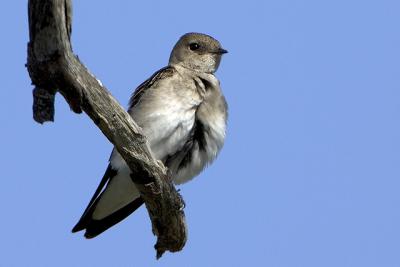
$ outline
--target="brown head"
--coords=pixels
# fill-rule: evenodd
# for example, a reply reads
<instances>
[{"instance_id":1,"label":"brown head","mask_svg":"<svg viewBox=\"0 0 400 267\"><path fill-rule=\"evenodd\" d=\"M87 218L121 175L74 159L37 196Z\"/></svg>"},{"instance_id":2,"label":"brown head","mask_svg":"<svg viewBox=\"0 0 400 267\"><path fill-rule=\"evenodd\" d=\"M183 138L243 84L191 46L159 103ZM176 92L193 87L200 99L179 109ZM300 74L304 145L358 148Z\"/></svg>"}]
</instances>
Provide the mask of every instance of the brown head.
<instances>
[{"instance_id":1,"label":"brown head","mask_svg":"<svg viewBox=\"0 0 400 267\"><path fill-rule=\"evenodd\" d=\"M221 60L222 55L228 51L223 49L218 41L212 37L208 35L199 33L187 33L181 37L174 47L171 53L169 61L169 65L180 65L186 68L196 71L200 72L213 73L217 70Z\"/></svg>"}]
</instances>

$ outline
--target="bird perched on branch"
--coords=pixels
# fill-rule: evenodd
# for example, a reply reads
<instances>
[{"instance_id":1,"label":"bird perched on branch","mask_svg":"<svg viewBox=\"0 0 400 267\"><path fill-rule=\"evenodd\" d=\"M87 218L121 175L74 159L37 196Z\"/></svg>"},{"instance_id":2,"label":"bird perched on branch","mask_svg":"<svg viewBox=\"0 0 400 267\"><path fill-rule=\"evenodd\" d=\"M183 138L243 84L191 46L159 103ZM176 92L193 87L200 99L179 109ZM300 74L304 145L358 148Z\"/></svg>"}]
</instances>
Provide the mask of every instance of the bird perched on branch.
<instances>
[{"instance_id":1,"label":"bird perched on branch","mask_svg":"<svg viewBox=\"0 0 400 267\"><path fill-rule=\"evenodd\" d=\"M221 91L219 81L214 74L220 63L222 55L227 53L216 39L208 35L197 33L189 33L182 36L176 44L171 53L168 66L159 70L137 88L130 100L128 112L134 120L142 129L147 138L154 157L164 163L175 183L180 184L188 181L197 175L209 164L214 160L222 147L224 142L227 117L227 104ZM101 182L81 218L72 231L76 232L86 229L85 237L93 238L125 218L133 212L144 203L131 178L132 172L118 152L114 149L111 155L108 167Z\"/></svg>"}]
</instances>

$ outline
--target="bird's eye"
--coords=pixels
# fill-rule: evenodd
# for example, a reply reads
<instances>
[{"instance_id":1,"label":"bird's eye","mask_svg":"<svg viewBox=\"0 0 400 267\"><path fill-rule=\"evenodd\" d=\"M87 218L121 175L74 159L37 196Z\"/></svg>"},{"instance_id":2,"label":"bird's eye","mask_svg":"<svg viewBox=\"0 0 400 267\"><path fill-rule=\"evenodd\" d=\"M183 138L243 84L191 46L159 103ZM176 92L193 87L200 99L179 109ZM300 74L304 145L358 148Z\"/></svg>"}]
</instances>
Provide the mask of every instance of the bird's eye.
<instances>
[{"instance_id":1,"label":"bird's eye","mask_svg":"<svg viewBox=\"0 0 400 267\"><path fill-rule=\"evenodd\" d=\"M200 47L201 46L197 43L192 43L189 45L189 49L193 51L199 49Z\"/></svg>"}]
</instances>

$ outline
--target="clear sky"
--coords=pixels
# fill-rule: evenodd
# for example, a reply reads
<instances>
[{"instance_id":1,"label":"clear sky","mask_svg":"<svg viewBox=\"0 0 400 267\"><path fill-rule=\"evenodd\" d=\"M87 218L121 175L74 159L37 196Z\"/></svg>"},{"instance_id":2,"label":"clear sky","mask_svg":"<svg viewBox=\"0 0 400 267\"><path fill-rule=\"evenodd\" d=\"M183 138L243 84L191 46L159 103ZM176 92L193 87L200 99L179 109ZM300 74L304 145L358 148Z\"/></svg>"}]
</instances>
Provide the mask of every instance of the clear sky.
<instances>
[{"instance_id":1,"label":"clear sky","mask_svg":"<svg viewBox=\"0 0 400 267\"><path fill-rule=\"evenodd\" d=\"M400 266L400 1L343 0L329 1L306 0L252 1L140 1L74 1L73 38L74 52L125 107L133 89L157 70L166 65L172 47L182 34L193 31L207 33L218 39L229 52L224 58L217 73L229 104L229 125L225 146L217 161L192 182L180 187L187 205L185 210L189 227L189 239L183 251L175 254L168 253L159 261L155 261L154 242L147 213L143 208L94 240L85 240L80 232L73 235L70 231L81 215L104 172L112 146L86 116L73 114L61 96L57 96L55 123L37 124L32 120L30 79L25 68L28 33L26 1L4 1L0 13L1 40L0 51L1 98L0 113L1 130L0 243L0 266L188 266L355 267L379 267Z\"/></svg>"}]
</instances>

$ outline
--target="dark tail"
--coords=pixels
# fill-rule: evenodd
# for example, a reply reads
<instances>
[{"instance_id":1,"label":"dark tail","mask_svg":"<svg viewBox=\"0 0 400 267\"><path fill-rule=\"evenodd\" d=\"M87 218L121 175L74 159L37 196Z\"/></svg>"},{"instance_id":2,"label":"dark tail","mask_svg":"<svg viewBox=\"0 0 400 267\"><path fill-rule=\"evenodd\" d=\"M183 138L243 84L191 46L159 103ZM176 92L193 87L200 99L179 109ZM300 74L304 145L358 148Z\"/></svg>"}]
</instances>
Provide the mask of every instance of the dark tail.
<instances>
[{"instance_id":1,"label":"dark tail","mask_svg":"<svg viewBox=\"0 0 400 267\"><path fill-rule=\"evenodd\" d=\"M73 233L86 229L85 236L87 238L92 238L98 235L119 222L124 219L132 213L144 203L142 198L138 197L128 204L111 214L104 218L100 220L94 220L92 217L93 213L96 208L97 204L101 197L101 193L103 189L110 180L117 174L116 170L112 169L111 165L109 165L100 183L88 205L79 221L72 230Z\"/></svg>"},{"instance_id":2,"label":"dark tail","mask_svg":"<svg viewBox=\"0 0 400 267\"><path fill-rule=\"evenodd\" d=\"M100 234L106 230L124 219L132 213L137 209L144 203L142 198L140 196L127 205L104 218L100 220L96 220L92 219L92 214L94 209L85 214L85 215L77 224L71 231L74 232L80 231L86 229L84 236L87 238L93 238Z\"/></svg>"}]
</instances>

